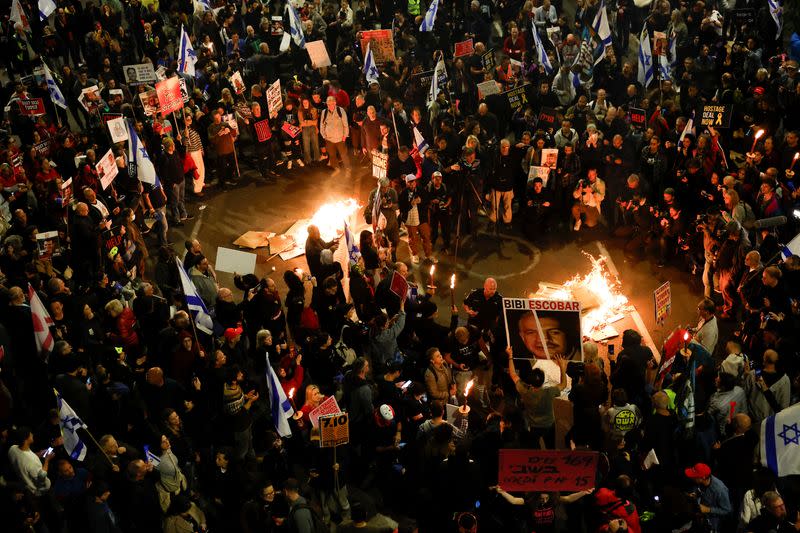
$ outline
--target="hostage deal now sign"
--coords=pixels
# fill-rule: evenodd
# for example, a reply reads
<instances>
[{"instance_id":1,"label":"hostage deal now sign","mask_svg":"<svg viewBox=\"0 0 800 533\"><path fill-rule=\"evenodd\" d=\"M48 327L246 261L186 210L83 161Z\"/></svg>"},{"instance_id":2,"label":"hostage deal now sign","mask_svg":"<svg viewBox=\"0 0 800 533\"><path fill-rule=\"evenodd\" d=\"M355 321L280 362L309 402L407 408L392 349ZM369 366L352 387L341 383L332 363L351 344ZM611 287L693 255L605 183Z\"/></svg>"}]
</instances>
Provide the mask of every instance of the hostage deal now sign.
<instances>
[{"instance_id":1,"label":"hostage deal now sign","mask_svg":"<svg viewBox=\"0 0 800 533\"><path fill-rule=\"evenodd\" d=\"M516 449L500 449L499 454L499 474L498 485L506 491L573 491L584 490L594 487L599 453L588 451L563 451Z\"/></svg>"}]
</instances>

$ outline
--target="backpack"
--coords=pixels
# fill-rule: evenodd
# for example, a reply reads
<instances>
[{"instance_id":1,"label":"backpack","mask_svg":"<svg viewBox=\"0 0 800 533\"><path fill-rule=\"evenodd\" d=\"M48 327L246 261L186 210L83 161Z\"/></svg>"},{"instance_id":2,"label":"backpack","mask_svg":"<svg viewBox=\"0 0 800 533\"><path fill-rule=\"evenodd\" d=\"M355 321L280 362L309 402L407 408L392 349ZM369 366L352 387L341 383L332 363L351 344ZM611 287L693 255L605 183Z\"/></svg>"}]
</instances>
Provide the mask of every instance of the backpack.
<instances>
[{"instance_id":1,"label":"backpack","mask_svg":"<svg viewBox=\"0 0 800 533\"><path fill-rule=\"evenodd\" d=\"M744 221L743 219L742 226L748 231L753 229L756 221L756 217L753 211L751 206L746 202L741 202L744 204L745 214Z\"/></svg>"},{"instance_id":2,"label":"backpack","mask_svg":"<svg viewBox=\"0 0 800 533\"><path fill-rule=\"evenodd\" d=\"M317 510L313 507L307 504L298 504L293 506L288 517L288 521L294 525L294 517L295 512L301 509L307 509L311 515L314 533L330 533L329 526L325 524Z\"/></svg>"}]
</instances>

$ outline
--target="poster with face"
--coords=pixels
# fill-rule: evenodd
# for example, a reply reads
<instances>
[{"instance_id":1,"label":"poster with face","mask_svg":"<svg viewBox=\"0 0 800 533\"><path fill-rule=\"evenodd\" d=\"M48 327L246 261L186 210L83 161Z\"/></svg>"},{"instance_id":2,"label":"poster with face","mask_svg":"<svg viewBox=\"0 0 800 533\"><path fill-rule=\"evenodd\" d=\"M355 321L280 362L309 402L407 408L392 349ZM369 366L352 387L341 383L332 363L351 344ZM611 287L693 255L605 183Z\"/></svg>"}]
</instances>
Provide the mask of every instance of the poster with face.
<instances>
[{"instance_id":1,"label":"poster with face","mask_svg":"<svg viewBox=\"0 0 800 533\"><path fill-rule=\"evenodd\" d=\"M508 346L512 347L515 358L536 360L562 358L572 361L583 361L580 308L580 301L570 301L503 298L503 306Z\"/></svg>"},{"instance_id":2,"label":"poster with face","mask_svg":"<svg viewBox=\"0 0 800 533\"><path fill-rule=\"evenodd\" d=\"M60 253L59 235L57 231L48 231L50 232L37 233L36 237L37 241L38 253L40 259L49 259Z\"/></svg>"}]
</instances>

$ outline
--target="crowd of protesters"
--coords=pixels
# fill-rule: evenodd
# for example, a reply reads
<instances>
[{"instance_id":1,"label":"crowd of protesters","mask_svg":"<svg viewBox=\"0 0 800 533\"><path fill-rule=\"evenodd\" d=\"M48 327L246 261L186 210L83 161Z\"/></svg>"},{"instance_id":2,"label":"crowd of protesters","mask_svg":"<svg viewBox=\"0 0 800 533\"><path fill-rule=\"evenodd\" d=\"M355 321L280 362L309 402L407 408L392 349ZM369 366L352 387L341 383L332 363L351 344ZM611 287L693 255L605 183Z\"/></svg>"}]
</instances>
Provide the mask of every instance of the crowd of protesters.
<instances>
[{"instance_id":1,"label":"crowd of protesters","mask_svg":"<svg viewBox=\"0 0 800 533\"><path fill-rule=\"evenodd\" d=\"M0 166L0 295L0 522L4 531L113 533L261 531L571 531L800 531L797 479L761 465L759 432L763 421L799 400L800 259L783 248L796 233L799 195L794 170L800 131L799 38L784 28L780 2L506 1L399 1L283 2L15 0L2 25L5 117ZM604 238L623 247L628 258L687 270L703 289L691 340L667 366L634 329L623 332L619 355L586 340L581 365L558 360L522 364L506 344L500 285L491 277L447 310L438 308L416 265L463 245L479 248L486 232L501 238L517 231L544 248L562 238ZM333 257L339 242L326 242L312 225L305 248L308 271L285 271L282 280L237 275L233 288L221 286L199 240L171 243L172 227L185 224L207 190L231 188L248 178L269 182L329 171L349 180L385 158L387 168L363 202L365 223L346 273ZM498 485L498 451L518 448L593 450L601 457L594 484L579 492L508 492ZM137 71L126 66L150 63L160 78L180 77L187 87L185 107L174 114L138 97L155 86L131 82ZM349 444L323 449L311 412L332 396L349 416ZM160 179L143 179L142 157L128 151L133 139L114 144L107 121L120 116L132 126ZM392 28L394 60L380 54L376 72L364 67L363 31ZM304 43L323 40L332 65L315 69ZM206 328L185 299L189 285L214 319ZM268 381L273 371L293 409L288 422ZM118 172L109 184L96 165L110 149ZM556 437L558 404L572 411L572 428ZM704 127L704 105L724 107L725 120ZM182 27L194 49L193 75L187 73ZM409 280L408 296L395 293L394 275ZM466 54L454 57L455 43L472 42ZM603 8L610 32L604 48L601 24Z\"/></svg>"}]
</instances>

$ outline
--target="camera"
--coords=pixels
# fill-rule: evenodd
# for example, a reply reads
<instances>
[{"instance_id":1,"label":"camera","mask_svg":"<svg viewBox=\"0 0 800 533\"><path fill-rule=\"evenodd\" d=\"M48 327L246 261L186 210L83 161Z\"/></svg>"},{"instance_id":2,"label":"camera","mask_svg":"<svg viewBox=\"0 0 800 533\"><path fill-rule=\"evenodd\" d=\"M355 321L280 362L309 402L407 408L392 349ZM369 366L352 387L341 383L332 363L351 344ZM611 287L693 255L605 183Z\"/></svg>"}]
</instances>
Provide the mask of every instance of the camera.
<instances>
[{"instance_id":1,"label":"camera","mask_svg":"<svg viewBox=\"0 0 800 533\"><path fill-rule=\"evenodd\" d=\"M585 363L581 361L569 361L567 365L566 373L571 379L575 380L579 378L584 375L585 371Z\"/></svg>"}]
</instances>

